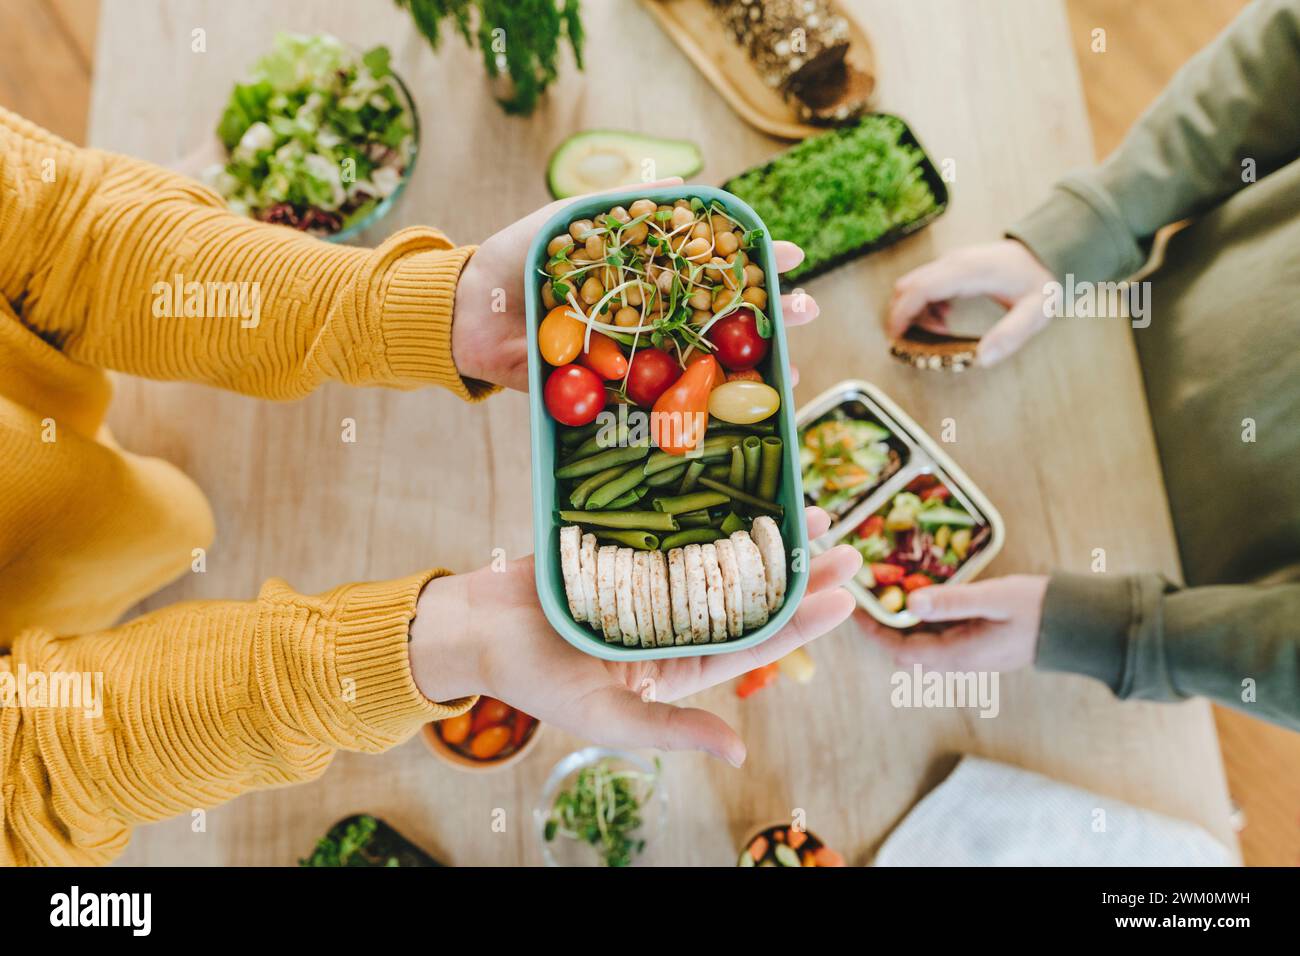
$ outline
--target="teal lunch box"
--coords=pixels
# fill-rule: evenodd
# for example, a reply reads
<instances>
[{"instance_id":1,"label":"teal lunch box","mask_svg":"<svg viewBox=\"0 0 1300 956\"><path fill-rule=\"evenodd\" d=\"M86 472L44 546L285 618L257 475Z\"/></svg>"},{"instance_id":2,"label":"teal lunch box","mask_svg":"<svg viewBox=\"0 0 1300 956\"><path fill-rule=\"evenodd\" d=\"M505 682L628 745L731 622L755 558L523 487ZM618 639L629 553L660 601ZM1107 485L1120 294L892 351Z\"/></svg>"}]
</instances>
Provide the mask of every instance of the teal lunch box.
<instances>
[{"instance_id":1,"label":"teal lunch box","mask_svg":"<svg viewBox=\"0 0 1300 956\"><path fill-rule=\"evenodd\" d=\"M638 190L632 189L574 201L550 219L534 238L527 257L525 276L531 430L533 514L536 586L543 611L551 624L570 644L598 658L619 661L690 657L739 651L764 642L786 625L800 603L807 587L810 555L806 527L788 348L782 316L773 244L762 221L746 203L722 189L688 184ZM600 634L572 619L566 599L560 559L558 509L571 507L559 498L556 478L557 422L548 414L542 398L545 379L551 370L538 349L538 326L547 311L541 299L541 279L548 257L545 249L550 239L567 230L570 223L646 197L662 204L696 196L707 204L716 200L747 230L763 230L750 260L761 266L766 276L772 332L769 353L758 369L782 398L776 420L784 451L778 500L785 510L779 526L787 554L787 589L784 603L760 629L725 642L654 647L633 647L607 643Z\"/></svg>"}]
</instances>

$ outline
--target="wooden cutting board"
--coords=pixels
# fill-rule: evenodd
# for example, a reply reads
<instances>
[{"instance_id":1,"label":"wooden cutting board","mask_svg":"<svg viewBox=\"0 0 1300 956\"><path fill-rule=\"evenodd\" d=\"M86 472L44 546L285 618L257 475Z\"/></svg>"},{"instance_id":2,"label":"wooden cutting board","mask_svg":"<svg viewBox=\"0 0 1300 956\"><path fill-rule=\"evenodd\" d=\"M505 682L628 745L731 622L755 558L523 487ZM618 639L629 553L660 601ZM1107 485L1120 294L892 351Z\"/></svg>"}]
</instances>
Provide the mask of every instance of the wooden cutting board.
<instances>
[{"instance_id":1,"label":"wooden cutting board","mask_svg":"<svg viewBox=\"0 0 1300 956\"><path fill-rule=\"evenodd\" d=\"M735 42L708 0L641 0L667 34L740 117L756 128L777 138L799 140L824 132L826 128L803 122L782 95L764 82L741 45ZM849 24L850 48L845 60L851 67L871 77L874 87L875 55L870 39L852 15L840 4L832 2L830 7Z\"/></svg>"}]
</instances>

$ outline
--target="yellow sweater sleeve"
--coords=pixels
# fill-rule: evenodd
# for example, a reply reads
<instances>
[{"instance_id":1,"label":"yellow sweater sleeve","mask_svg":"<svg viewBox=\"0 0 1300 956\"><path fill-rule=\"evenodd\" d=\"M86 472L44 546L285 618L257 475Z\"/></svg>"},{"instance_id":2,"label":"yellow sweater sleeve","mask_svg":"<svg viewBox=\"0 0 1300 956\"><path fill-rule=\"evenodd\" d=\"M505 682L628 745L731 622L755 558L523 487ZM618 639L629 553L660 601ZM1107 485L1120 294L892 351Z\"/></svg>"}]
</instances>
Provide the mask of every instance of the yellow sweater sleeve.
<instances>
[{"instance_id":1,"label":"yellow sweater sleeve","mask_svg":"<svg viewBox=\"0 0 1300 956\"><path fill-rule=\"evenodd\" d=\"M9 656L0 658L0 865L106 863L125 849L131 826L211 807L253 788L291 784L320 776L337 748L376 752L399 742L425 722L464 712L473 700L434 704L423 697L411 679L407 633L420 590L438 571L395 581L347 585L314 597L297 594L280 581L269 581L254 602L193 602L171 606L111 630L64 638L31 629L16 636Z\"/></svg>"},{"instance_id":2,"label":"yellow sweater sleeve","mask_svg":"<svg viewBox=\"0 0 1300 956\"><path fill-rule=\"evenodd\" d=\"M406 389L439 384L472 401L492 392L491 385L459 376L452 358L451 333L455 286L473 247L455 247L437 229L404 228L374 250L332 245L285 227L254 222L229 212L217 195L192 180L144 162L102 151L77 148L0 108L0 284L8 301L21 304L22 323L77 362L158 379L197 381L273 400L299 398L327 380Z\"/></svg>"}]
</instances>

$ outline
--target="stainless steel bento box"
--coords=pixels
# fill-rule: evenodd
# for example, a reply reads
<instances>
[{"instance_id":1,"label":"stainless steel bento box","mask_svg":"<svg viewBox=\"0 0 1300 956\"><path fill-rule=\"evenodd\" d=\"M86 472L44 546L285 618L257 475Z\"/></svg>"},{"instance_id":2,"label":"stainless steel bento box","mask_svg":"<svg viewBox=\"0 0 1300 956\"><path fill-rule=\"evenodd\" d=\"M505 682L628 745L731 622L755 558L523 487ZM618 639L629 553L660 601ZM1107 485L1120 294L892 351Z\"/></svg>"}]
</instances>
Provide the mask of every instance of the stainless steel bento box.
<instances>
[{"instance_id":1,"label":"stainless steel bento box","mask_svg":"<svg viewBox=\"0 0 1300 956\"><path fill-rule=\"evenodd\" d=\"M815 554L850 538L861 523L881 509L920 476L935 475L969 514L990 531L987 539L944 583L957 583L972 580L995 558L1005 542L1005 527L1000 513L968 476L916 422L874 385L862 380L847 380L837 384L797 411L796 420L802 453L805 429L840 408L848 418L873 421L890 432L889 446L898 454L899 466L875 486L864 491L861 498L834 517L830 530L810 545ZM847 585L861 606L879 622L898 629L917 625L920 621L906 608L890 613L869 589L856 580ZM807 504L818 504L808 495Z\"/></svg>"}]
</instances>

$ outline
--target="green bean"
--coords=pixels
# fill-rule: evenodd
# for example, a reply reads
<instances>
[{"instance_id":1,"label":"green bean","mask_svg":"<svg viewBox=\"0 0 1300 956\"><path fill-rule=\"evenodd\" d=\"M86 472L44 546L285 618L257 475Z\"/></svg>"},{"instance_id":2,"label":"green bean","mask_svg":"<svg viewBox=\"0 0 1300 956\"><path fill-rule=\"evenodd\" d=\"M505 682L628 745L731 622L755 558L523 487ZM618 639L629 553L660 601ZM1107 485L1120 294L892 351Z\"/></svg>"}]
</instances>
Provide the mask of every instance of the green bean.
<instances>
[{"instance_id":1,"label":"green bean","mask_svg":"<svg viewBox=\"0 0 1300 956\"><path fill-rule=\"evenodd\" d=\"M681 482L678 488L678 494L684 494L693 490L699 477L704 471L706 466L704 462L699 460L691 461L683 474Z\"/></svg>"},{"instance_id":2,"label":"green bean","mask_svg":"<svg viewBox=\"0 0 1300 956\"><path fill-rule=\"evenodd\" d=\"M783 443L779 437L764 437L762 441L760 473L757 487L755 491L758 497L768 500L774 500L780 478Z\"/></svg>"},{"instance_id":3,"label":"green bean","mask_svg":"<svg viewBox=\"0 0 1300 956\"><path fill-rule=\"evenodd\" d=\"M675 516L681 528L710 526L712 522L706 509L691 512L680 513Z\"/></svg>"},{"instance_id":4,"label":"green bean","mask_svg":"<svg viewBox=\"0 0 1300 956\"><path fill-rule=\"evenodd\" d=\"M651 487L661 487L669 485L677 481L687 470L687 465L684 463L675 468L659 472L647 478L646 483Z\"/></svg>"},{"instance_id":5,"label":"green bean","mask_svg":"<svg viewBox=\"0 0 1300 956\"><path fill-rule=\"evenodd\" d=\"M722 531L728 535L737 531L746 529L746 524L743 518L742 518L733 511L728 513L722 521L720 526Z\"/></svg>"},{"instance_id":6,"label":"green bean","mask_svg":"<svg viewBox=\"0 0 1300 956\"><path fill-rule=\"evenodd\" d=\"M657 511L628 510L622 511L597 511L563 510L558 513L562 521L599 528L663 531L675 531L680 529L673 515Z\"/></svg>"},{"instance_id":7,"label":"green bean","mask_svg":"<svg viewBox=\"0 0 1300 956\"><path fill-rule=\"evenodd\" d=\"M624 425L619 425L616 429L612 439L602 431L598 431L589 437L574 449L572 455L575 460L580 459L604 450L625 445L629 429Z\"/></svg>"},{"instance_id":8,"label":"green bean","mask_svg":"<svg viewBox=\"0 0 1300 956\"><path fill-rule=\"evenodd\" d=\"M589 457L573 461L556 470L555 477L561 479L581 477L593 474L616 465L623 465L643 459L649 454L649 444L612 448Z\"/></svg>"},{"instance_id":9,"label":"green bean","mask_svg":"<svg viewBox=\"0 0 1300 956\"><path fill-rule=\"evenodd\" d=\"M730 453L730 446L735 440L725 436L718 438L709 435L704 441L699 454L687 455L671 455L658 449L649 457L646 467L647 476L673 467L683 461L712 460L724 458Z\"/></svg>"},{"instance_id":10,"label":"green bean","mask_svg":"<svg viewBox=\"0 0 1300 956\"><path fill-rule=\"evenodd\" d=\"M726 536L720 531L710 527L698 527L676 532L661 539L659 549L665 551L695 543L711 543Z\"/></svg>"},{"instance_id":11,"label":"green bean","mask_svg":"<svg viewBox=\"0 0 1300 956\"><path fill-rule=\"evenodd\" d=\"M654 507L656 511L671 515L700 510L727 503L727 496L713 492L693 492L685 495L661 497L655 500Z\"/></svg>"},{"instance_id":12,"label":"green bean","mask_svg":"<svg viewBox=\"0 0 1300 956\"><path fill-rule=\"evenodd\" d=\"M613 501L633 489L644 480L643 464L637 462L626 469L622 474L606 483L590 494L586 504L587 510L598 510L608 508Z\"/></svg>"},{"instance_id":13,"label":"green bean","mask_svg":"<svg viewBox=\"0 0 1300 956\"><path fill-rule=\"evenodd\" d=\"M725 431L733 431L743 433L762 435L773 435L776 430L776 423L773 418L750 424L738 424L726 422L711 416L708 425L710 438L714 434L721 434L712 430L716 428Z\"/></svg>"},{"instance_id":14,"label":"green bean","mask_svg":"<svg viewBox=\"0 0 1300 956\"><path fill-rule=\"evenodd\" d=\"M752 494L756 491L760 476L762 442L759 437L750 435L744 439L741 446L744 460L744 490Z\"/></svg>"},{"instance_id":15,"label":"green bean","mask_svg":"<svg viewBox=\"0 0 1300 956\"><path fill-rule=\"evenodd\" d=\"M721 463L723 464L707 465L702 475L717 480L725 481L730 476L730 468L729 464Z\"/></svg>"},{"instance_id":16,"label":"green bean","mask_svg":"<svg viewBox=\"0 0 1300 956\"><path fill-rule=\"evenodd\" d=\"M762 511L779 517L783 515L784 509L780 504L751 495L740 489L702 476L699 483L731 499L733 503L740 503L756 510Z\"/></svg>"},{"instance_id":17,"label":"green bean","mask_svg":"<svg viewBox=\"0 0 1300 956\"><path fill-rule=\"evenodd\" d=\"M577 446L596 433L599 427L599 421L594 421L586 425L572 428L562 427L559 431L559 439L561 444L567 448L571 448Z\"/></svg>"},{"instance_id":18,"label":"green bean","mask_svg":"<svg viewBox=\"0 0 1300 956\"><path fill-rule=\"evenodd\" d=\"M612 541L639 550L652 551L659 549L660 541L658 536L647 531L629 530L623 531L615 530L597 529L595 533L597 538L602 541Z\"/></svg>"},{"instance_id":19,"label":"green bean","mask_svg":"<svg viewBox=\"0 0 1300 956\"><path fill-rule=\"evenodd\" d=\"M642 484L619 496L606 505L606 510L619 510L624 509L634 504L642 499L648 491L648 486Z\"/></svg>"},{"instance_id":20,"label":"green bean","mask_svg":"<svg viewBox=\"0 0 1300 956\"><path fill-rule=\"evenodd\" d=\"M636 468L635 464L630 466L626 465L617 465L594 474L588 477L575 488L570 495L570 501L575 508L583 508L592 492L627 471Z\"/></svg>"},{"instance_id":21,"label":"green bean","mask_svg":"<svg viewBox=\"0 0 1300 956\"><path fill-rule=\"evenodd\" d=\"M743 489L745 481L744 459L741 445L737 443L731 446L729 471L726 483L734 487Z\"/></svg>"}]
</instances>

